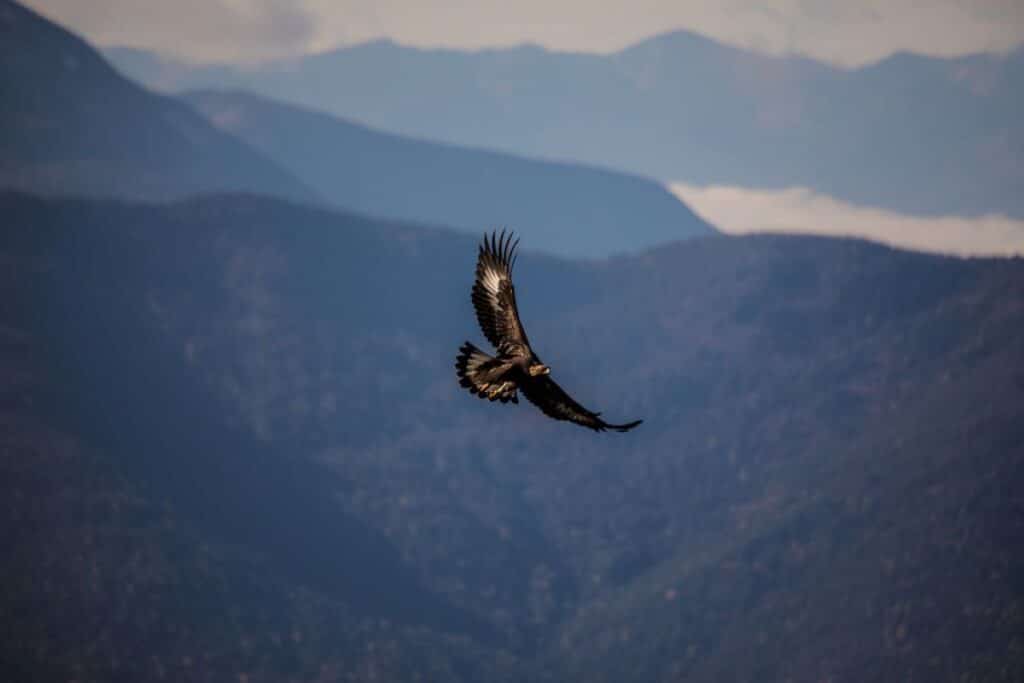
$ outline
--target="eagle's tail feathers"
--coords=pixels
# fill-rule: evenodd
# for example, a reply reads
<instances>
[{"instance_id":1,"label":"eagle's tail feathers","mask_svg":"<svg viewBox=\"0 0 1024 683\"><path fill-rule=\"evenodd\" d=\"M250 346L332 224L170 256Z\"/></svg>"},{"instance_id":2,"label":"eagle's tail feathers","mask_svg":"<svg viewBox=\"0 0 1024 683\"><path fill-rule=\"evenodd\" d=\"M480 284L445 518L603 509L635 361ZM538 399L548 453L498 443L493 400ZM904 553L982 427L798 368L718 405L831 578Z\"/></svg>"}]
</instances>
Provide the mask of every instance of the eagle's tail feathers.
<instances>
[{"instance_id":1,"label":"eagle's tail feathers","mask_svg":"<svg viewBox=\"0 0 1024 683\"><path fill-rule=\"evenodd\" d=\"M504 378L504 372L507 368L504 362L488 355L470 343L466 341L460 348L460 352L456 359L455 366L459 384L480 398L492 401L499 400L503 403L511 402L518 403L515 383Z\"/></svg>"}]
</instances>

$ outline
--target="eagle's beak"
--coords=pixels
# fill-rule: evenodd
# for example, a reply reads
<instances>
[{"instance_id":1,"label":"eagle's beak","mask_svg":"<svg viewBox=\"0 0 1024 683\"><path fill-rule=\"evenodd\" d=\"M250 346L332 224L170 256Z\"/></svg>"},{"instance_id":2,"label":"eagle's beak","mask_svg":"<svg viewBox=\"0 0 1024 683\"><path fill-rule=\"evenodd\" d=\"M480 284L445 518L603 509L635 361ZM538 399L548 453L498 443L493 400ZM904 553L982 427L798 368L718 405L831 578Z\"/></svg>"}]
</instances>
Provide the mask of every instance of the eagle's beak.
<instances>
[{"instance_id":1,"label":"eagle's beak","mask_svg":"<svg viewBox=\"0 0 1024 683\"><path fill-rule=\"evenodd\" d=\"M540 364L530 366L529 371L530 375L535 377L537 376L546 375L550 374L550 369L547 365Z\"/></svg>"}]
</instances>

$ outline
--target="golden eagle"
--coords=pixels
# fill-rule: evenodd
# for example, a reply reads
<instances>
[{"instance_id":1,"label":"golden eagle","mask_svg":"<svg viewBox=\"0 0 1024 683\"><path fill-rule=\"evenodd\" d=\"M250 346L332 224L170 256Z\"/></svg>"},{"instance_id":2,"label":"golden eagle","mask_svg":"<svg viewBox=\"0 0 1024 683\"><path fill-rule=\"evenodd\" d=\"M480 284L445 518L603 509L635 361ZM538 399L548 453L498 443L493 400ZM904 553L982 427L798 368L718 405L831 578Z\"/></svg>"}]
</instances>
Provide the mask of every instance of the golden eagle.
<instances>
[{"instance_id":1,"label":"golden eagle","mask_svg":"<svg viewBox=\"0 0 1024 683\"><path fill-rule=\"evenodd\" d=\"M609 424L600 419L600 414L587 410L573 399L550 378L550 370L533 352L519 318L511 276L518 239L514 241L502 231L485 237L480 247L472 299L478 321L485 336L498 351L495 357L489 356L467 341L461 348L455 364L460 385L479 397L494 401L518 403L517 391L521 390L527 399L547 415L557 420L567 420L598 431L609 429L625 432L641 424L642 420L619 425Z\"/></svg>"}]
</instances>

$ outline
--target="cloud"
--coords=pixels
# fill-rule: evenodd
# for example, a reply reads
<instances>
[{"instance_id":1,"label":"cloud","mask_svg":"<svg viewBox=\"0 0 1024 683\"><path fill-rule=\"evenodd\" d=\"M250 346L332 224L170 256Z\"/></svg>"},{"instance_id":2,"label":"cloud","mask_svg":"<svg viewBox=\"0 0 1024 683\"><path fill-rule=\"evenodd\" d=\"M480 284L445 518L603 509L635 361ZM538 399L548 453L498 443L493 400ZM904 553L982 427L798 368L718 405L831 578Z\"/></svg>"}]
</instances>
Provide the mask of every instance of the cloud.
<instances>
[{"instance_id":1,"label":"cloud","mask_svg":"<svg viewBox=\"0 0 1024 683\"><path fill-rule=\"evenodd\" d=\"M383 37L419 46L479 47L534 42L554 49L599 52L615 51L652 35L676 29L689 29L731 44L773 52L796 52L848 65L874 61L901 49L936 55L1006 50L1024 41L1024 3L1019 0L865 0L854 4L843 0L776 0L768 5L758 0L610 0L596 4L588 0L492 0L432 2L413 0L193 0L172 3L161 0L28 0L30 5L80 31L96 42L144 47L201 60L250 60L323 49Z\"/></svg>"},{"instance_id":2,"label":"cloud","mask_svg":"<svg viewBox=\"0 0 1024 683\"><path fill-rule=\"evenodd\" d=\"M988 215L975 218L950 216L930 218L906 215L891 211L851 204L799 187L782 190L761 190L724 186L701 187L682 183L672 183L669 188L701 216L727 233L736 234L771 232L860 237L903 248L935 253L963 255L1024 255L1024 221L997 215Z\"/></svg>"},{"instance_id":3,"label":"cloud","mask_svg":"<svg viewBox=\"0 0 1024 683\"><path fill-rule=\"evenodd\" d=\"M45 16L81 33L92 42L102 45L124 45L148 48L196 61L214 61L228 59L267 58L306 52L315 39L316 16L303 3L286 0L177 0L173 2L144 0L29 0L26 4Z\"/></svg>"}]
</instances>

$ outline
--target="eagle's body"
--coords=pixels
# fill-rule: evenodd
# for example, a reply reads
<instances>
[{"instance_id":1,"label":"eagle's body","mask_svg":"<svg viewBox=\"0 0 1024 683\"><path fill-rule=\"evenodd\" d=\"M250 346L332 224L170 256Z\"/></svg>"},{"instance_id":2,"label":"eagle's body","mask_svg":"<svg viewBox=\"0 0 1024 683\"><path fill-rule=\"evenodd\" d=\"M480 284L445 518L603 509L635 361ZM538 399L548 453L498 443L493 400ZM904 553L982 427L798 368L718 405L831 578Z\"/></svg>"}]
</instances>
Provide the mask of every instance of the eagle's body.
<instances>
[{"instance_id":1,"label":"eagle's body","mask_svg":"<svg viewBox=\"0 0 1024 683\"><path fill-rule=\"evenodd\" d=\"M485 238L480 247L472 298L478 321L484 334L496 349L496 356L490 356L468 342L463 344L455 364L460 384L474 394L492 401L518 403L518 391L550 417L574 422L598 431L609 429L627 431L640 424L641 420L621 425L609 424L600 419L599 415L584 408L565 393L550 377L550 370L534 353L519 319L511 276L517 242L513 242L503 231L500 237L495 234Z\"/></svg>"}]
</instances>

